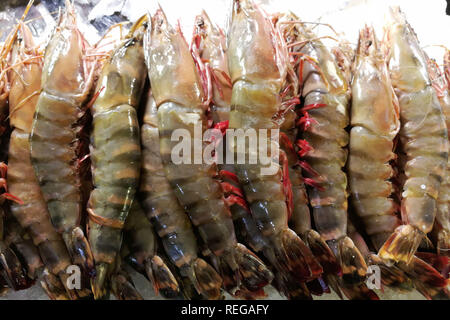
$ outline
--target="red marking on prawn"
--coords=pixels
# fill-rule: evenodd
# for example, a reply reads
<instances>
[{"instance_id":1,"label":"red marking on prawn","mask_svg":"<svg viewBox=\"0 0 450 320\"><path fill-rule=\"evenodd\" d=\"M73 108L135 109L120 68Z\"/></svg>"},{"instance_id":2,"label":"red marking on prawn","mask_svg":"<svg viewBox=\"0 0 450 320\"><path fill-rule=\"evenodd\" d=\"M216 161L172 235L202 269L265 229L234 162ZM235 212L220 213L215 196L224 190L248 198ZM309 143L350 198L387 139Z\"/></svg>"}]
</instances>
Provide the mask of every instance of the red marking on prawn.
<instances>
[{"instance_id":1,"label":"red marking on prawn","mask_svg":"<svg viewBox=\"0 0 450 320\"><path fill-rule=\"evenodd\" d=\"M7 199L15 202L21 205L25 204L24 203L21 199L9 193L3 193L2 196Z\"/></svg>"},{"instance_id":2,"label":"red marking on prawn","mask_svg":"<svg viewBox=\"0 0 450 320\"><path fill-rule=\"evenodd\" d=\"M240 206L246 210L246 211L250 212L250 211L245 200L242 198L238 196L232 194L228 196L225 199L226 204L230 207L230 206L235 205L235 204Z\"/></svg>"},{"instance_id":3,"label":"red marking on prawn","mask_svg":"<svg viewBox=\"0 0 450 320\"><path fill-rule=\"evenodd\" d=\"M219 92L219 95L221 99L224 99L224 96L222 86L210 64L208 62L207 66L212 77L211 77L213 82L215 83L216 87Z\"/></svg>"},{"instance_id":4,"label":"red marking on prawn","mask_svg":"<svg viewBox=\"0 0 450 320\"><path fill-rule=\"evenodd\" d=\"M283 108L276 113L273 117L273 119L279 119L290 110L301 102L298 96L295 97L291 98L283 102L282 103Z\"/></svg>"},{"instance_id":5,"label":"red marking on prawn","mask_svg":"<svg viewBox=\"0 0 450 320\"><path fill-rule=\"evenodd\" d=\"M229 126L229 120L224 120L226 121L219 122L214 125L214 129L218 129L219 130L222 132L222 135L225 135L227 130Z\"/></svg>"},{"instance_id":6,"label":"red marking on prawn","mask_svg":"<svg viewBox=\"0 0 450 320\"><path fill-rule=\"evenodd\" d=\"M0 195L4 197L4 198L15 202L21 205L25 204L24 203L21 199L9 193L8 192L7 182L5 178L7 175L7 171L8 167L7 164L3 163L0 163L0 177L1 175L0 182L0 186L4 188L5 190L6 191Z\"/></svg>"},{"instance_id":7,"label":"red marking on prawn","mask_svg":"<svg viewBox=\"0 0 450 320\"><path fill-rule=\"evenodd\" d=\"M0 189L1 187L5 189L6 193L8 190L7 183L5 178L0 178Z\"/></svg>"},{"instance_id":8,"label":"red marking on prawn","mask_svg":"<svg viewBox=\"0 0 450 320\"><path fill-rule=\"evenodd\" d=\"M310 174L317 177L318 175L319 177L319 173L312 168L306 161L303 161L299 160L298 163L299 166L304 170Z\"/></svg>"},{"instance_id":9,"label":"red marking on prawn","mask_svg":"<svg viewBox=\"0 0 450 320\"><path fill-rule=\"evenodd\" d=\"M93 105L101 93L105 88L105 86L102 86L94 95L90 101L89 101L87 105L87 109L90 109Z\"/></svg>"},{"instance_id":10,"label":"red marking on prawn","mask_svg":"<svg viewBox=\"0 0 450 320\"><path fill-rule=\"evenodd\" d=\"M223 77L227 83L230 87L232 86L232 82L231 78L225 71L221 70L217 70L217 72L219 72Z\"/></svg>"},{"instance_id":11,"label":"red marking on prawn","mask_svg":"<svg viewBox=\"0 0 450 320\"><path fill-rule=\"evenodd\" d=\"M303 72L304 60L302 59L300 59L300 62L298 74L299 83L303 83Z\"/></svg>"},{"instance_id":12,"label":"red marking on prawn","mask_svg":"<svg viewBox=\"0 0 450 320\"><path fill-rule=\"evenodd\" d=\"M208 106L211 104L213 95L212 88L212 80L211 69L208 63L204 63L200 56L199 50L200 44L200 35L196 34L190 46L191 57L192 56L198 72L200 76L202 87L205 97L204 103ZM181 30L180 21L178 20L177 28L184 40L184 36Z\"/></svg>"},{"instance_id":13,"label":"red marking on prawn","mask_svg":"<svg viewBox=\"0 0 450 320\"><path fill-rule=\"evenodd\" d=\"M283 100L289 91L289 90L292 86L292 84L290 84L286 86L283 90L280 95L281 99Z\"/></svg>"},{"instance_id":14,"label":"red marking on prawn","mask_svg":"<svg viewBox=\"0 0 450 320\"><path fill-rule=\"evenodd\" d=\"M291 98L285 101L283 101L282 105L285 106L287 106L289 108L296 105L300 104L300 99L297 95L296 97Z\"/></svg>"},{"instance_id":15,"label":"red marking on prawn","mask_svg":"<svg viewBox=\"0 0 450 320\"><path fill-rule=\"evenodd\" d=\"M90 157L90 154L86 154L86 155L82 157L83 158L77 160L77 168L80 168L81 164Z\"/></svg>"},{"instance_id":16,"label":"red marking on prawn","mask_svg":"<svg viewBox=\"0 0 450 320\"><path fill-rule=\"evenodd\" d=\"M287 157L285 152L284 151L280 151L280 159L282 163L282 177L283 189L286 199L287 208L288 212L288 221L291 218L293 209L293 200L292 185L289 176L289 166Z\"/></svg>"},{"instance_id":17,"label":"red marking on prawn","mask_svg":"<svg viewBox=\"0 0 450 320\"><path fill-rule=\"evenodd\" d=\"M0 176L3 178L5 178L7 173L8 165L3 162L1 162L0 165Z\"/></svg>"},{"instance_id":18,"label":"red marking on prawn","mask_svg":"<svg viewBox=\"0 0 450 320\"><path fill-rule=\"evenodd\" d=\"M289 138L284 132L280 132L280 136L281 142L282 143L286 146L285 147L289 149L290 151L295 152L294 146L293 144Z\"/></svg>"},{"instance_id":19,"label":"red marking on prawn","mask_svg":"<svg viewBox=\"0 0 450 320\"><path fill-rule=\"evenodd\" d=\"M316 120L308 115L310 114L307 111L303 112L303 117L302 117L297 121L296 125L301 127L303 131L307 131L311 126L313 123L318 124L317 120Z\"/></svg>"},{"instance_id":20,"label":"red marking on prawn","mask_svg":"<svg viewBox=\"0 0 450 320\"><path fill-rule=\"evenodd\" d=\"M229 171L224 170L220 170L219 172L219 176L223 178L227 178L235 182L235 183L239 183L238 177L233 173Z\"/></svg>"},{"instance_id":21,"label":"red marking on prawn","mask_svg":"<svg viewBox=\"0 0 450 320\"><path fill-rule=\"evenodd\" d=\"M298 152L299 157L304 157L309 152L313 150L313 149L310 145L306 140L298 139L300 140L297 140L296 144L299 148L300 149Z\"/></svg>"},{"instance_id":22,"label":"red marking on prawn","mask_svg":"<svg viewBox=\"0 0 450 320\"><path fill-rule=\"evenodd\" d=\"M320 191L325 191L325 188L321 186L319 182L315 181L314 179L308 178L303 178L305 184L306 184L319 190Z\"/></svg>"},{"instance_id":23,"label":"red marking on prawn","mask_svg":"<svg viewBox=\"0 0 450 320\"><path fill-rule=\"evenodd\" d=\"M239 188L235 186L230 183L226 182L220 182L223 192L227 194L230 193L240 197L243 197L243 193L242 192Z\"/></svg>"},{"instance_id":24,"label":"red marking on prawn","mask_svg":"<svg viewBox=\"0 0 450 320\"><path fill-rule=\"evenodd\" d=\"M194 33L192 43L198 48L200 48L201 40L201 36L198 34Z\"/></svg>"},{"instance_id":25,"label":"red marking on prawn","mask_svg":"<svg viewBox=\"0 0 450 320\"><path fill-rule=\"evenodd\" d=\"M300 52L289 52L290 55L299 56L300 58L300 64L298 70L298 74L299 82L302 83L303 81L303 75L302 77L304 64L303 61L305 60L311 64L313 68L317 71L322 78L328 88L329 86L328 81L324 75L321 69L317 60L310 56Z\"/></svg>"},{"instance_id":26,"label":"red marking on prawn","mask_svg":"<svg viewBox=\"0 0 450 320\"><path fill-rule=\"evenodd\" d=\"M300 110L305 111L307 111L318 108L325 107L327 106L327 104L323 104L323 103L321 104L312 104L306 105Z\"/></svg>"},{"instance_id":27,"label":"red marking on prawn","mask_svg":"<svg viewBox=\"0 0 450 320\"><path fill-rule=\"evenodd\" d=\"M317 120L316 120L309 115L308 111L311 110L328 106L325 104L308 104L310 105L306 105L301 109L301 113L304 115L297 122L297 126L301 126L304 131L308 130L310 128L312 123L318 124Z\"/></svg>"}]
</instances>

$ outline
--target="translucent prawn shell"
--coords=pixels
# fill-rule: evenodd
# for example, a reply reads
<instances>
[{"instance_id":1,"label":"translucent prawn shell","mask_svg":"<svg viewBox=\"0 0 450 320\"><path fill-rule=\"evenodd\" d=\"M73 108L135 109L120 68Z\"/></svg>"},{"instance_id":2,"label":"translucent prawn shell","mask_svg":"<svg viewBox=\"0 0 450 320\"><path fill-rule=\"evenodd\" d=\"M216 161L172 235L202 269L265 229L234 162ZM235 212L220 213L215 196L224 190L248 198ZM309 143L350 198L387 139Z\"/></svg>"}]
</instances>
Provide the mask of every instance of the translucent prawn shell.
<instances>
[{"instance_id":1,"label":"translucent prawn shell","mask_svg":"<svg viewBox=\"0 0 450 320\"><path fill-rule=\"evenodd\" d=\"M152 91L158 106L166 102L173 102L185 107L198 107L204 110L205 106L203 105L204 95L199 77L187 44L180 30L173 29L169 24L163 12L159 10L152 18L152 26L147 33L147 44L152 52L147 58L149 71L149 75L152 80Z\"/></svg>"},{"instance_id":2,"label":"translucent prawn shell","mask_svg":"<svg viewBox=\"0 0 450 320\"><path fill-rule=\"evenodd\" d=\"M388 71L382 54L378 47L373 33L369 37L368 41L373 41L372 45L359 44L355 64L352 86L352 95L351 122L352 126L361 126L370 130L376 134L384 136L392 141L400 129L399 111L398 102L392 87Z\"/></svg>"},{"instance_id":3,"label":"translucent prawn shell","mask_svg":"<svg viewBox=\"0 0 450 320\"><path fill-rule=\"evenodd\" d=\"M230 74L233 85L232 106L239 106L241 112L237 113L232 111L230 115L230 126L244 128L248 127L263 128L269 128L275 125L271 119L280 108L281 100L279 94L286 80L288 57L286 47L277 29L274 28L272 23L262 11L250 1L236 1L234 5L232 22L230 33L234 35L228 39L228 63L230 67ZM249 114L247 119L236 118L243 113Z\"/></svg>"},{"instance_id":4,"label":"translucent prawn shell","mask_svg":"<svg viewBox=\"0 0 450 320\"><path fill-rule=\"evenodd\" d=\"M56 29L45 51L44 64L42 78L43 90L49 93L58 96L66 96L76 100L75 102L83 102L87 95L86 88L88 85L88 73L87 62L85 59L86 48L87 44L77 28L75 12L69 8L62 18L61 22Z\"/></svg>"},{"instance_id":5,"label":"translucent prawn shell","mask_svg":"<svg viewBox=\"0 0 450 320\"><path fill-rule=\"evenodd\" d=\"M441 108L431 84L427 69L427 60L421 48L416 35L398 8L390 8L390 21L385 36L385 49L387 53L387 61L392 83L399 101L402 126L400 133L408 160L405 166L405 172L407 179L403 187L402 214L403 220L425 233L431 232L436 210L436 203L442 179L445 175L448 153L448 147L447 130Z\"/></svg>"},{"instance_id":6,"label":"translucent prawn shell","mask_svg":"<svg viewBox=\"0 0 450 320\"><path fill-rule=\"evenodd\" d=\"M97 85L97 89L101 91L93 106L93 110L94 114L125 104L132 106L137 106L141 97L142 89L144 80L142 75L146 70L140 70L134 66L142 65L143 57L142 45L137 45L138 42L142 42L143 32L141 31L134 37L124 40L122 44L117 47L110 62L103 67L101 80Z\"/></svg>"},{"instance_id":7,"label":"translucent prawn shell","mask_svg":"<svg viewBox=\"0 0 450 320\"><path fill-rule=\"evenodd\" d=\"M11 126L22 130L27 133L31 132L32 125L35 109L41 88L42 65L43 61L36 49L30 29L25 24L21 24L20 28L21 38L16 40L11 55L11 60L13 64L24 60L31 59L26 63L21 63L11 71L9 76L11 80L9 98L9 106L10 122Z\"/></svg>"},{"instance_id":8,"label":"translucent prawn shell","mask_svg":"<svg viewBox=\"0 0 450 320\"><path fill-rule=\"evenodd\" d=\"M407 92L416 92L430 85L427 69L426 61L416 36L412 29L400 15L391 12L392 19L391 23L388 27L386 35L386 42L388 54L388 62L393 84L395 85L396 89Z\"/></svg>"}]
</instances>

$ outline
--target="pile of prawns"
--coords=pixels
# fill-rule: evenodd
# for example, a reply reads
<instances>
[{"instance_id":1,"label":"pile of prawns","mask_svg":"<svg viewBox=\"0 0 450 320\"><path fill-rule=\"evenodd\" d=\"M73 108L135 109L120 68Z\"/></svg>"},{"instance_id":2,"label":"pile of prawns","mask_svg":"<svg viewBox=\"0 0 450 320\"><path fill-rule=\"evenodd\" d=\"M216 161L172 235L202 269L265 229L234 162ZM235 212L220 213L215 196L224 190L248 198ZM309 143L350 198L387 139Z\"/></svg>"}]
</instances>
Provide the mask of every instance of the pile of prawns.
<instances>
[{"instance_id":1,"label":"pile of prawns","mask_svg":"<svg viewBox=\"0 0 450 320\"><path fill-rule=\"evenodd\" d=\"M265 286L271 285L288 299L307 299L333 291L349 299L380 299L368 282L370 265L380 268L382 286L401 291L417 290L428 299L449 299L448 282L450 242L448 136L450 113L450 50L446 50L444 70L422 50L416 35L398 8L392 8L382 42L378 40L372 27L361 28L356 51L341 39L335 48L326 47L308 23L291 13L269 15L250 0L234 0L228 36L203 13L196 17L192 42L188 44L179 27L171 27L162 9L140 18L110 51L100 42L91 47L77 27L75 8L69 0L44 51L38 48L25 21L32 2L0 48L1 186L0 279L1 291L26 289L38 281L51 299L106 299L112 294L118 299L142 299L127 271L127 264L146 277L156 292L167 298L202 299L224 299L224 293L240 299L266 298ZM267 148L278 148L279 156L270 160L275 172L261 174L267 163L237 164L205 163L175 164L170 154L178 142L171 139L175 130L184 129L191 133L193 147L196 127L221 133L210 140L242 153L242 148L226 139L227 129L259 129L278 130L280 139L267 141ZM75 268L81 272L80 280L71 276ZM251 156L247 145L243 154Z\"/></svg>"}]
</instances>

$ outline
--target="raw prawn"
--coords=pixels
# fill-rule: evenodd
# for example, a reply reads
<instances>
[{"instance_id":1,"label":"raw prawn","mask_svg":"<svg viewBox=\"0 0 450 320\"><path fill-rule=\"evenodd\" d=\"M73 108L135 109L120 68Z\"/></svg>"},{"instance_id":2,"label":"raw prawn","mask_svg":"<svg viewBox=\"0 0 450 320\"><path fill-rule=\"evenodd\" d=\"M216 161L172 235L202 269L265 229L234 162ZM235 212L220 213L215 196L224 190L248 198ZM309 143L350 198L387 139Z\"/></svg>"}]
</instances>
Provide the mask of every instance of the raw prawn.
<instances>
[{"instance_id":1,"label":"raw prawn","mask_svg":"<svg viewBox=\"0 0 450 320\"><path fill-rule=\"evenodd\" d=\"M401 223L400 219L396 216L398 206L393 196L395 190L390 180L396 174L391 164L396 157L394 150L395 139L400 129L400 121L398 101L392 87L387 67L378 44L373 28L365 27L360 33L355 63L352 89L351 129L350 133L349 156L347 167L351 194L350 200L356 213L363 221L365 229L377 251L390 235Z\"/></svg>"},{"instance_id":2,"label":"raw prawn","mask_svg":"<svg viewBox=\"0 0 450 320\"><path fill-rule=\"evenodd\" d=\"M89 271L93 268L93 259L86 239L80 225L81 216L83 211L83 202L81 189L80 166L80 159L84 156L81 151L87 146L80 143L86 111L85 105L91 92L95 67L96 63L89 60L86 56L87 45L76 25L76 14L71 3L66 0L66 11L62 17L46 49L42 74L41 91L37 103L30 139L31 161L51 218L52 223L57 232L61 234L74 262L79 263ZM30 175L26 177L31 180Z\"/></svg>"},{"instance_id":3,"label":"raw prawn","mask_svg":"<svg viewBox=\"0 0 450 320\"><path fill-rule=\"evenodd\" d=\"M104 293L104 287L109 265L113 264L121 246L122 238L122 230L135 195L139 179L141 159L141 150L139 138L139 126L137 116L137 110L146 78L143 48L143 37L146 26L145 15L134 24L125 40L114 50L109 61L104 64L96 89L98 95L92 105L93 127L91 135L90 156L92 163L93 188L88 202L89 226L89 241L95 261L96 275L92 283L92 288L95 298L100 298Z\"/></svg>"},{"instance_id":4,"label":"raw prawn","mask_svg":"<svg viewBox=\"0 0 450 320\"><path fill-rule=\"evenodd\" d=\"M383 259L397 262L402 261L406 263L411 262L415 252L427 233L432 230L436 214L437 200L441 184L444 178L448 157L448 138L444 115L429 78L426 58L419 44L417 37L401 12L399 8L391 8L390 13L392 21L388 27L385 42L388 51L387 60L392 83L399 101L401 126L399 144L400 151L404 153L405 161L403 168L404 176L401 205L401 210L403 225L399 226L383 245L379 252L379 256Z\"/></svg>"},{"instance_id":5,"label":"raw prawn","mask_svg":"<svg viewBox=\"0 0 450 320\"><path fill-rule=\"evenodd\" d=\"M306 242L324 269L324 276L333 275L339 275L341 271L336 258L326 243L318 233L312 229L311 216L308 197L305 182L310 183L314 183L311 179L303 177L303 171L307 172L310 168L307 162L299 159L305 155L305 150L301 148L308 146L304 140L298 140L299 132L299 127L295 124L298 120L297 111L295 107L301 103L297 98L298 94L299 85L295 70L298 66L299 59L295 56L291 56L291 64L289 65L288 82L287 90L283 92L284 121L281 127L281 138L280 145L284 152L286 160L284 170L289 170L289 178L291 194L288 193L287 197L292 199L288 206L290 210L290 225L295 232ZM278 18L277 22L288 47L290 47L294 50L299 38L299 30L295 24L282 25L283 21L298 21L298 18L293 13L289 13ZM325 286L324 290L328 290Z\"/></svg>"},{"instance_id":6,"label":"raw prawn","mask_svg":"<svg viewBox=\"0 0 450 320\"><path fill-rule=\"evenodd\" d=\"M284 117L280 113L282 100L281 93L286 82L288 57L282 38L266 15L250 0L234 0L233 5L232 20L228 43L228 61L232 85L231 110L229 124L231 129L256 130L258 136L261 129L273 132L279 129ZM283 172L275 159L269 159L269 163L264 165L259 158L256 164L235 164L236 174L242 187L252 215L259 229L269 242L264 251L266 257L284 280L304 282L318 277L322 272L322 268L306 245L288 226L288 209L284 186L288 172ZM271 137L262 142L268 144L267 149L269 154L278 149L278 140L270 143ZM245 146L244 153L245 159L250 159L250 150ZM269 167L273 169L270 173L263 174L261 169ZM238 151L237 145L234 141L230 146L234 152Z\"/></svg>"},{"instance_id":7,"label":"raw prawn","mask_svg":"<svg viewBox=\"0 0 450 320\"><path fill-rule=\"evenodd\" d=\"M183 156L188 158L189 163L176 164L172 161L171 154L176 142L170 140L175 129L183 129L190 134L189 143L189 149L198 147L202 150L202 142L194 140L194 132L198 127L201 135L208 126L205 114L207 105L203 87L187 44L179 29L175 30L169 25L164 14L160 8L152 19L151 39L148 63L151 86L158 110L158 122L160 142L160 151L166 176L178 200L187 212L193 224L197 229L202 239L212 254L216 265L223 277L225 288L230 291L242 286L251 291L258 291L272 280L272 274L258 258L244 246L236 241L233 224L228 207L223 198L223 193L219 183L213 178L217 173L215 164L196 164L191 156L183 151Z\"/></svg>"},{"instance_id":8,"label":"raw prawn","mask_svg":"<svg viewBox=\"0 0 450 320\"><path fill-rule=\"evenodd\" d=\"M313 32L300 21L287 21L286 25L295 24L298 29L298 35L297 42L291 44L291 55L298 56L298 76L303 105L299 111L302 117L297 121L301 134L301 139L297 144L300 149L301 160L307 164L304 168L305 181L316 228L323 239L327 241L337 258L342 269L344 283L352 286L363 282L366 275L367 266L361 254L347 235L347 177L343 170L347 159L348 134L345 129L349 122L349 106L350 90L347 79L348 72L341 70L337 61L317 35Z\"/></svg>"},{"instance_id":9,"label":"raw prawn","mask_svg":"<svg viewBox=\"0 0 450 320\"><path fill-rule=\"evenodd\" d=\"M160 153L157 110L155 100L150 92L144 113L143 124L141 128L142 162L140 189L139 193L145 213L153 224L157 233L161 239L167 255L175 266L179 269L181 276L189 278L196 288L199 294L203 294L207 299L218 299L221 295L220 289L222 285L222 280L213 267L198 256L199 249L197 244L197 240L193 231L191 223L183 208L179 203L164 173L163 165Z\"/></svg>"},{"instance_id":10,"label":"raw prawn","mask_svg":"<svg viewBox=\"0 0 450 320\"><path fill-rule=\"evenodd\" d=\"M10 73L9 115L10 124L13 129L10 139L8 157L8 182L9 192L19 199L11 203L11 213L28 233L37 247L44 263L49 272L59 277L65 285L67 277L66 270L72 263L62 237L53 227L48 209L38 184L30 158L30 144L29 139L32 128L33 118L41 88L42 58L35 48L30 30L22 22L19 29L20 33L13 47L11 54L11 65L14 66Z\"/></svg>"},{"instance_id":11,"label":"raw prawn","mask_svg":"<svg viewBox=\"0 0 450 320\"><path fill-rule=\"evenodd\" d=\"M214 26L204 10L202 14L196 17L194 35L191 47L193 54L199 56L196 60L198 65L197 67L204 72L211 81L208 87L211 91L211 101L210 112L212 119L214 128L220 130L224 135L228 126L230 110L232 87L231 80L229 74L228 61L225 34L218 26ZM235 174L234 165L224 162L218 163L219 176L223 190L231 212L237 237L247 244L256 252L263 250L268 243L261 233L252 217L238 180ZM223 160L226 156L226 135L219 141L214 143L223 143Z\"/></svg>"},{"instance_id":12,"label":"raw prawn","mask_svg":"<svg viewBox=\"0 0 450 320\"><path fill-rule=\"evenodd\" d=\"M445 177L442 183L437 201L437 207L435 225L434 229L435 229L438 254L444 256L450 257L450 161L450 157L449 156ZM446 123L448 136L450 137L450 88L444 75L435 61L428 59L429 73L432 84L442 108Z\"/></svg>"}]
</instances>

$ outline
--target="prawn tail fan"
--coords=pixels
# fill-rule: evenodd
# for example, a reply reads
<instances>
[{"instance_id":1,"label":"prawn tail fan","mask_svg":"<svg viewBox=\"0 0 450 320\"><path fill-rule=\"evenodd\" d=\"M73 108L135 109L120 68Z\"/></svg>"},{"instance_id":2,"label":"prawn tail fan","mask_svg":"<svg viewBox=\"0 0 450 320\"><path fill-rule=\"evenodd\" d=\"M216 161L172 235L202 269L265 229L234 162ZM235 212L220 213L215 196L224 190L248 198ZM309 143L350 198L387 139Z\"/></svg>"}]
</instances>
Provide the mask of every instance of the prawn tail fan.
<instances>
[{"instance_id":1,"label":"prawn tail fan","mask_svg":"<svg viewBox=\"0 0 450 320\"><path fill-rule=\"evenodd\" d=\"M413 280L416 289L428 299L437 299L441 300L443 299L448 300L450 297L448 289L448 280L444 277L434 268L429 264L423 260L415 256L413 256L412 262L408 265L401 265L410 276Z\"/></svg>"},{"instance_id":2,"label":"prawn tail fan","mask_svg":"<svg viewBox=\"0 0 450 320\"><path fill-rule=\"evenodd\" d=\"M424 235L420 230L410 225L403 225L398 227L390 237L386 241L380 249L378 255L384 260L396 262L403 262L407 264L410 263L422 240Z\"/></svg>"},{"instance_id":3,"label":"prawn tail fan","mask_svg":"<svg viewBox=\"0 0 450 320\"><path fill-rule=\"evenodd\" d=\"M292 274L294 278L295 278L302 282L310 281L319 277L324 272L322 267L310 249L296 233L290 229L286 229L281 232L281 248L276 253L281 269Z\"/></svg>"},{"instance_id":4,"label":"prawn tail fan","mask_svg":"<svg viewBox=\"0 0 450 320\"><path fill-rule=\"evenodd\" d=\"M324 240L315 230L310 230L305 234L305 238L308 245L312 252L323 268L324 273L338 275L341 273L341 268L335 256L332 251Z\"/></svg>"},{"instance_id":5,"label":"prawn tail fan","mask_svg":"<svg viewBox=\"0 0 450 320\"><path fill-rule=\"evenodd\" d=\"M265 286L271 283L273 279L273 274L261 260L252 252L242 244L238 243L234 250L236 261L239 266L239 273L242 283L245 287L251 291L258 291Z\"/></svg>"},{"instance_id":6,"label":"prawn tail fan","mask_svg":"<svg viewBox=\"0 0 450 320\"><path fill-rule=\"evenodd\" d=\"M145 263L145 269L147 276L152 284L154 288L155 293L157 294L160 292L165 297L171 298L180 295L180 290L179 285L175 277L169 268L162 259L158 256L154 256L149 262Z\"/></svg>"},{"instance_id":7,"label":"prawn tail fan","mask_svg":"<svg viewBox=\"0 0 450 320\"><path fill-rule=\"evenodd\" d=\"M367 266L364 258L350 238L346 236L338 241L338 248L340 264L342 269L342 276L344 283L353 285L362 283L366 279Z\"/></svg>"},{"instance_id":8,"label":"prawn tail fan","mask_svg":"<svg viewBox=\"0 0 450 320\"><path fill-rule=\"evenodd\" d=\"M221 278L214 268L201 258L197 258L192 264L188 273L194 284L197 292L208 299L216 300L221 298L221 292L222 280Z\"/></svg>"},{"instance_id":9,"label":"prawn tail fan","mask_svg":"<svg viewBox=\"0 0 450 320\"><path fill-rule=\"evenodd\" d=\"M111 290L118 300L143 300L143 298L140 294L136 289L130 279L128 279L127 275L120 273L114 274L111 278Z\"/></svg>"}]
</instances>

